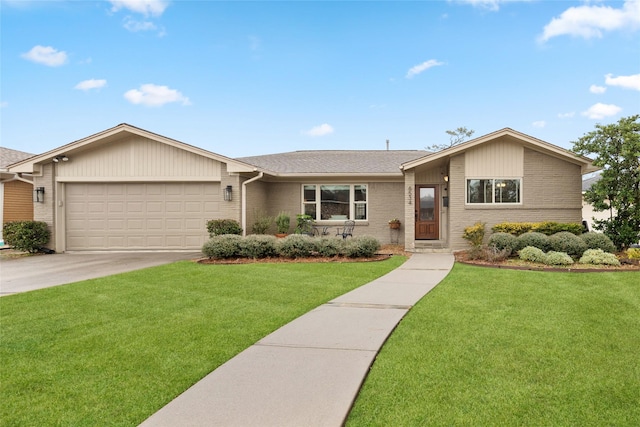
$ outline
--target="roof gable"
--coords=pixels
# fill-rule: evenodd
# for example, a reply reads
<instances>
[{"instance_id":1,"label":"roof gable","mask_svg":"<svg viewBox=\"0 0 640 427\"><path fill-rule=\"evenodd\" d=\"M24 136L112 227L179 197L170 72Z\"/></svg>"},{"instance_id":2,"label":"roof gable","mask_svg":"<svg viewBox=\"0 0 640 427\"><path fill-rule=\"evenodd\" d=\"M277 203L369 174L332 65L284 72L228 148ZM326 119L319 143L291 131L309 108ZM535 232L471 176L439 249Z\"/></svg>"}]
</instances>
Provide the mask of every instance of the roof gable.
<instances>
[{"instance_id":1,"label":"roof gable","mask_svg":"<svg viewBox=\"0 0 640 427\"><path fill-rule=\"evenodd\" d=\"M71 157L75 153L84 151L103 144L118 140L127 135L137 135L154 141L172 146L198 155L225 163L229 172L251 172L255 170L253 166L197 147L169 138L124 123L114 127L54 149L44 153L10 165L8 169L14 172L20 172L29 173L37 171L41 163L45 163L57 156L64 155Z\"/></svg>"},{"instance_id":2,"label":"roof gable","mask_svg":"<svg viewBox=\"0 0 640 427\"><path fill-rule=\"evenodd\" d=\"M403 163L402 167L405 171L419 166L442 160L464 152L474 147L496 140L500 138L507 137L524 146L534 150L543 152L550 155L581 166L582 174L593 172L600 169L592 165L592 160L586 157L577 155L568 150L509 128L505 128L495 132L470 140L443 150L409 162Z\"/></svg>"}]
</instances>

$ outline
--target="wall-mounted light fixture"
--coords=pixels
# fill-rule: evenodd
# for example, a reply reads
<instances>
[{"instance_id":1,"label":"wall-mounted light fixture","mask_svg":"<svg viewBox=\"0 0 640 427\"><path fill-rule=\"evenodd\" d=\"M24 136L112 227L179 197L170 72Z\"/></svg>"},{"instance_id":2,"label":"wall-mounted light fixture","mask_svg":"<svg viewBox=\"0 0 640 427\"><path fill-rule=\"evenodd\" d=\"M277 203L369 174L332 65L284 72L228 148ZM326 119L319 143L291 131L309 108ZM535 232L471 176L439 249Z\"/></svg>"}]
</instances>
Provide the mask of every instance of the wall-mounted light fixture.
<instances>
[{"instance_id":1,"label":"wall-mounted light fixture","mask_svg":"<svg viewBox=\"0 0 640 427\"><path fill-rule=\"evenodd\" d=\"M43 187L35 187L33 191L33 202L42 203L44 202L44 198L45 188Z\"/></svg>"},{"instance_id":2,"label":"wall-mounted light fixture","mask_svg":"<svg viewBox=\"0 0 640 427\"><path fill-rule=\"evenodd\" d=\"M57 156L52 159L53 161L53 162L57 163L61 161L64 162L65 162L69 161L69 157L64 154L63 155Z\"/></svg>"},{"instance_id":3,"label":"wall-mounted light fixture","mask_svg":"<svg viewBox=\"0 0 640 427\"><path fill-rule=\"evenodd\" d=\"M224 200L227 201L232 201L232 187L233 186L230 185L226 186L224 190L223 189L224 195Z\"/></svg>"},{"instance_id":4,"label":"wall-mounted light fixture","mask_svg":"<svg viewBox=\"0 0 640 427\"><path fill-rule=\"evenodd\" d=\"M445 182L448 182L449 181L449 177L448 175L444 175L443 179L444 179Z\"/></svg>"}]
</instances>

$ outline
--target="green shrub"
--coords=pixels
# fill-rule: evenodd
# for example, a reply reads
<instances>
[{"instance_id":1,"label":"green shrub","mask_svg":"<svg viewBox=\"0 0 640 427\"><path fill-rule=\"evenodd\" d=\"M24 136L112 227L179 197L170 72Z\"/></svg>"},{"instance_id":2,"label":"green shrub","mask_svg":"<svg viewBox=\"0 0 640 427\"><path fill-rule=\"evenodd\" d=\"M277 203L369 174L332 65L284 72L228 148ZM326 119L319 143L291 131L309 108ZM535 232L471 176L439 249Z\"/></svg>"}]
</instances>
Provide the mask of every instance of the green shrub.
<instances>
[{"instance_id":1,"label":"green shrub","mask_svg":"<svg viewBox=\"0 0 640 427\"><path fill-rule=\"evenodd\" d=\"M341 238L331 237L323 237L318 239L316 243L316 249L319 256L328 257L332 257L345 254L345 246L346 240Z\"/></svg>"},{"instance_id":2,"label":"green shrub","mask_svg":"<svg viewBox=\"0 0 640 427\"><path fill-rule=\"evenodd\" d=\"M202 251L204 255L210 258L222 259L240 256L240 245L243 238L240 236L233 234L229 234L225 235L218 235L211 237L211 239L203 245Z\"/></svg>"},{"instance_id":3,"label":"green shrub","mask_svg":"<svg viewBox=\"0 0 640 427\"><path fill-rule=\"evenodd\" d=\"M233 234L236 235L241 235L243 230L237 220L229 219L214 219L207 222L207 229L209 233L210 237L221 235Z\"/></svg>"},{"instance_id":4,"label":"green shrub","mask_svg":"<svg viewBox=\"0 0 640 427\"><path fill-rule=\"evenodd\" d=\"M546 255L545 264L550 265L572 265L574 262L572 258L566 252L549 251Z\"/></svg>"},{"instance_id":5,"label":"green shrub","mask_svg":"<svg viewBox=\"0 0 640 427\"><path fill-rule=\"evenodd\" d=\"M549 237L549 243L551 250L559 252L564 252L571 256L577 257L581 257L587 247L586 243L578 236L570 232L562 231Z\"/></svg>"},{"instance_id":6,"label":"green shrub","mask_svg":"<svg viewBox=\"0 0 640 427\"><path fill-rule=\"evenodd\" d=\"M477 222L472 226L465 227L462 237L468 241L472 246L478 246L482 245L485 233L485 223Z\"/></svg>"},{"instance_id":7,"label":"green shrub","mask_svg":"<svg viewBox=\"0 0 640 427\"><path fill-rule=\"evenodd\" d=\"M369 236L357 236L352 239L348 240L345 247L345 255L349 257L370 257L374 255L380 248L380 242L376 238Z\"/></svg>"},{"instance_id":8,"label":"green shrub","mask_svg":"<svg viewBox=\"0 0 640 427\"><path fill-rule=\"evenodd\" d=\"M606 252L613 253L616 251L616 247L608 236L602 233L594 232L588 232L579 236L585 243L588 249L600 249Z\"/></svg>"},{"instance_id":9,"label":"green shrub","mask_svg":"<svg viewBox=\"0 0 640 427\"><path fill-rule=\"evenodd\" d=\"M17 250L33 253L38 252L39 249L44 247L50 241L50 232L45 222L37 221L17 221L5 223L3 227L3 237L6 244Z\"/></svg>"},{"instance_id":10,"label":"green shrub","mask_svg":"<svg viewBox=\"0 0 640 427\"><path fill-rule=\"evenodd\" d=\"M640 259L640 248L629 248L625 251L627 258L632 259Z\"/></svg>"},{"instance_id":11,"label":"green shrub","mask_svg":"<svg viewBox=\"0 0 640 427\"><path fill-rule=\"evenodd\" d=\"M260 234L253 235L249 235L239 241L239 256L256 259L259 258L264 258L274 256L277 254L276 249L276 238L275 236Z\"/></svg>"},{"instance_id":12,"label":"green shrub","mask_svg":"<svg viewBox=\"0 0 640 427\"><path fill-rule=\"evenodd\" d=\"M607 265L620 266L620 262L614 254L604 251L598 248L599 249L590 249L586 250L581 258L580 257L579 263L584 264Z\"/></svg>"},{"instance_id":13,"label":"green shrub","mask_svg":"<svg viewBox=\"0 0 640 427\"><path fill-rule=\"evenodd\" d=\"M528 246L532 246L540 249L545 252L549 249L549 237L543 233L537 232L527 232L517 237L518 243L518 249L524 248Z\"/></svg>"},{"instance_id":14,"label":"green shrub","mask_svg":"<svg viewBox=\"0 0 640 427\"><path fill-rule=\"evenodd\" d=\"M288 258L310 257L316 250L316 240L308 235L300 234L293 234L281 239L276 242L276 248L278 255Z\"/></svg>"},{"instance_id":15,"label":"green shrub","mask_svg":"<svg viewBox=\"0 0 640 427\"><path fill-rule=\"evenodd\" d=\"M287 233L289 232L290 224L290 216L285 212L280 212L276 218L275 217L276 226L278 233L283 234Z\"/></svg>"},{"instance_id":16,"label":"green shrub","mask_svg":"<svg viewBox=\"0 0 640 427\"><path fill-rule=\"evenodd\" d=\"M313 223L314 223L313 219L310 215L302 214L298 214L296 217L296 222L297 220L295 232L297 234L302 234L313 235Z\"/></svg>"},{"instance_id":17,"label":"green shrub","mask_svg":"<svg viewBox=\"0 0 640 427\"><path fill-rule=\"evenodd\" d=\"M583 226L579 223L561 223L550 221L546 221L544 222L505 222L497 224L491 228L493 232L503 232L519 236L528 232L539 232L549 236L559 232L566 231L579 236L583 231Z\"/></svg>"},{"instance_id":18,"label":"green shrub","mask_svg":"<svg viewBox=\"0 0 640 427\"><path fill-rule=\"evenodd\" d=\"M488 243L488 247L497 249L497 251L507 251L507 257L512 253L516 251L518 247L518 242L517 238L513 235L506 233L502 232L498 232L491 235Z\"/></svg>"},{"instance_id":19,"label":"green shrub","mask_svg":"<svg viewBox=\"0 0 640 427\"><path fill-rule=\"evenodd\" d=\"M545 252L540 249L536 247L531 246L527 246L519 251L519 258L523 260L531 262L544 263L546 262L546 256Z\"/></svg>"},{"instance_id":20,"label":"green shrub","mask_svg":"<svg viewBox=\"0 0 640 427\"><path fill-rule=\"evenodd\" d=\"M252 233L257 234L265 234L269 229L274 221L274 218L265 214L264 212L260 212L256 211L254 214L256 218L255 222L252 226Z\"/></svg>"}]
</instances>

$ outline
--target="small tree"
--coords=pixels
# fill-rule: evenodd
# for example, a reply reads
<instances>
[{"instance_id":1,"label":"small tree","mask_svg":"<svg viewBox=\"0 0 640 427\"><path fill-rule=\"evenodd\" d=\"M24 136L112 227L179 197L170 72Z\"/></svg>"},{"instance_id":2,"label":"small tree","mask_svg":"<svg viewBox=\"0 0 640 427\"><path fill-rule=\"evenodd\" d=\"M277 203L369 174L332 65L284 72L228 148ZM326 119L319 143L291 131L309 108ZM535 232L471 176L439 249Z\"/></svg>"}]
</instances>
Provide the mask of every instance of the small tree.
<instances>
[{"instance_id":1,"label":"small tree","mask_svg":"<svg viewBox=\"0 0 640 427\"><path fill-rule=\"evenodd\" d=\"M464 127L459 127L454 130L447 130L446 132L450 138L449 144L434 144L425 148L428 150L431 151L440 151L452 147L461 143L468 139L473 135L475 131L467 128L463 126Z\"/></svg>"},{"instance_id":2,"label":"small tree","mask_svg":"<svg viewBox=\"0 0 640 427\"><path fill-rule=\"evenodd\" d=\"M586 134L577 141L573 141L573 151L580 155L596 155L593 163L603 169L601 177L584 195L585 200L593 205L594 211L610 211L610 219L595 220L594 228L603 231L614 243L618 248L622 249L638 242L640 238L640 115L635 115L620 119L617 124L604 125L596 124L596 130Z\"/></svg>"}]
</instances>

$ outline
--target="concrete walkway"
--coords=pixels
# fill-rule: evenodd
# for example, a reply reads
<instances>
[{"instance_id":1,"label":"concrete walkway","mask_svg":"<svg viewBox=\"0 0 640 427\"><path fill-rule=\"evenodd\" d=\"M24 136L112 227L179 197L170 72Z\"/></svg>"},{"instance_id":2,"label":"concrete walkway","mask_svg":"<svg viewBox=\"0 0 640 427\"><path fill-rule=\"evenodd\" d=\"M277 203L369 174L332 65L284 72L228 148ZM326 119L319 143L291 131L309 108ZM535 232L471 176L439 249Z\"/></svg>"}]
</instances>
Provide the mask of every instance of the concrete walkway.
<instances>
[{"instance_id":1,"label":"concrete walkway","mask_svg":"<svg viewBox=\"0 0 640 427\"><path fill-rule=\"evenodd\" d=\"M374 359L387 338L409 309L444 278L453 266L454 258L452 254L413 254L410 259L399 268L380 278L333 300L313 310L272 333L215 370L140 425L146 427L161 426L342 426Z\"/></svg>"}]
</instances>

